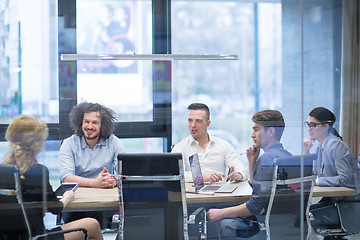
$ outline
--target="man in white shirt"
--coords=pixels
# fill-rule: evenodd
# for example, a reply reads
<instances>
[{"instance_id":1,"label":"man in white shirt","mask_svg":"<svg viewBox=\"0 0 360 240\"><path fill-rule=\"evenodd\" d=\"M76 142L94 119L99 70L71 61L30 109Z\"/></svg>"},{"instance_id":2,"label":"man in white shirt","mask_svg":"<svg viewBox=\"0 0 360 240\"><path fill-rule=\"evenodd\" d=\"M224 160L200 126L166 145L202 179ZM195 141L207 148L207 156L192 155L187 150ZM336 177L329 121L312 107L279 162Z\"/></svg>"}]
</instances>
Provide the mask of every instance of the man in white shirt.
<instances>
[{"instance_id":1,"label":"man in white shirt","mask_svg":"<svg viewBox=\"0 0 360 240\"><path fill-rule=\"evenodd\" d=\"M200 103L193 103L188 106L188 127L190 131L190 135L175 145L171 152L182 153L185 169L185 181L192 181L192 177L190 169L189 158L193 154L197 153L199 157L203 178L205 182L217 182L222 180L222 176L225 176L226 167L229 167L231 172L227 175L227 180L232 181L239 181L246 180L248 175L246 167L242 163L238 155L232 145L226 141L217 137L208 135L207 129L210 124L210 112L207 105Z\"/></svg>"}]
</instances>

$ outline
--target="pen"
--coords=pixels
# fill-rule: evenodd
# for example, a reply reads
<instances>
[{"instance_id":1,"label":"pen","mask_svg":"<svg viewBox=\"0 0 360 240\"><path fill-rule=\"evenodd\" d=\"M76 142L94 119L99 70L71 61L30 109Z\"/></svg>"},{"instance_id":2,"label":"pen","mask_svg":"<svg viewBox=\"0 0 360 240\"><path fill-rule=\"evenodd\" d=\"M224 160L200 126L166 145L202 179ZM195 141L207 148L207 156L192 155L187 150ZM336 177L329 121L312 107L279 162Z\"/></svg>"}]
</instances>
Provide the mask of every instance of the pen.
<instances>
[{"instance_id":1,"label":"pen","mask_svg":"<svg viewBox=\"0 0 360 240\"><path fill-rule=\"evenodd\" d=\"M243 152L238 155L240 156L246 154L246 152ZM257 148L254 148L254 151L257 151Z\"/></svg>"},{"instance_id":2,"label":"pen","mask_svg":"<svg viewBox=\"0 0 360 240\"><path fill-rule=\"evenodd\" d=\"M231 170L230 166L227 174L227 176L230 174ZM226 179L226 182L230 181L228 180L230 179Z\"/></svg>"}]
</instances>

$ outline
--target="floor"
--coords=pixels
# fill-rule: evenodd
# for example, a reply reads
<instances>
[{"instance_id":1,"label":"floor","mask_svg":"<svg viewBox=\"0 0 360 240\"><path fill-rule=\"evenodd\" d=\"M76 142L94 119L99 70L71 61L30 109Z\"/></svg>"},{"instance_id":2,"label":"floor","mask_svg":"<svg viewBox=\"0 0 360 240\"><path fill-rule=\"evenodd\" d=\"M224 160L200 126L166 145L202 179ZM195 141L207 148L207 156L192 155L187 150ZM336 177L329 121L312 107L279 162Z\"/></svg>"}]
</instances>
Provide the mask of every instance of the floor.
<instances>
[{"instance_id":1,"label":"floor","mask_svg":"<svg viewBox=\"0 0 360 240\"><path fill-rule=\"evenodd\" d=\"M45 221L44 221L47 228L51 228L57 226L53 224L56 222L56 216L51 214L46 214ZM117 233L109 232L103 234L104 240L116 240ZM320 240L324 239L320 236L314 233L312 233L309 240ZM360 234L355 235L349 236L346 238L349 240L360 240ZM285 227L284 229L286 229Z\"/></svg>"},{"instance_id":2,"label":"floor","mask_svg":"<svg viewBox=\"0 0 360 240\"><path fill-rule=\"evenodd\" d=\"M116 240L116 233L105 233L104 235L103 233L104 240ZM349 240L360 240L360 234L357 235L349 236L346 238ZM320 240L324 239L320 236L314 234L312 235L311 236L309 240Z\"/></svg>"}]
</instances>

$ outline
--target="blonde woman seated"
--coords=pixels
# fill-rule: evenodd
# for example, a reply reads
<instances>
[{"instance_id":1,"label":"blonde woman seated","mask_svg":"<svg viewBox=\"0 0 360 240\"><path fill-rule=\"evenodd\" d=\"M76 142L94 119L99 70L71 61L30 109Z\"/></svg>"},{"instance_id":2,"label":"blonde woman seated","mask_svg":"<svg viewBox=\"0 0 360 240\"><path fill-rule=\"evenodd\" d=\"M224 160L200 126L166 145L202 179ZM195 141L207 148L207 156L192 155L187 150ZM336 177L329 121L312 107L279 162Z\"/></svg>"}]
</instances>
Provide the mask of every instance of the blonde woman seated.
<instances>
[{"instance_id":1,"label":"blonde woman seated","mask_svg":"<svg viewBox=\"0 0 360 240\"><path fill-rule=\"evenodd\" d=\"M10 150L5 157L3 163L17 165L19 169L24 202L42 201L45 195L42 189L46 189L46 200L51 203L47 210L55 214L60 213L64 207L74 199L75 192L71 191L67 191L62 199L58 200L49 181L49 172L47 168L37 162L36 157L42 148L44 143L48 136L48 127L44 122L32 117L26 116L18 116L12 121L7 130L6 134L6 138L10 143ZM46 230L43 221L43 211L30 212L28 216L31 221L30 223L33 234L37 235L47 232L77 228L85 228L88 232L89 239L103 239L99 223L96 219L90 218L85 218L62 225L54 229ZM84 239L84 233L80 231L64 234L66 235L52 235L48 239Z\"/></svg>"}]
</instances>

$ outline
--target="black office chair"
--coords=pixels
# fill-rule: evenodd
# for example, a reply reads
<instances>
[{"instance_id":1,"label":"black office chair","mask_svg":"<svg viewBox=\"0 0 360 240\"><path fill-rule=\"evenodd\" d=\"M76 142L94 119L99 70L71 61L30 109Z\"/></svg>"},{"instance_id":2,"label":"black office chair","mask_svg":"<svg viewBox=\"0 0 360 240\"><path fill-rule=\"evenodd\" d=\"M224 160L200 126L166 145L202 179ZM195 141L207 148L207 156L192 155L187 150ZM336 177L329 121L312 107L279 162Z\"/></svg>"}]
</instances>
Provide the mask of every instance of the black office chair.
<instances>
[{"instance_id":1,"label":"black office chair","mask_svg":"<svg viewBox=\"0 0 360 240\"><path fill-rule=\"evenodd\" d=\"M119 215L114 216L119 223L119 228L118 239L157 239L155 240L168 239L189 239L188 228L188 224L199 224L200 233L197 237L200 239L206 239L206 210L203 208L199 208L188 218L185 190L182 155L178 153L128 153L128 154L118 154L118 165L120 178L118 182L120 205L120 210ZM201 219L197 218L201 214Z\"/></svg>"},{"instance_id":2,"label":"black office chair","mask_svg":"<svg viewBox=\"0 0 360 240\"><path fill-rule=\"evenodd\" d=\"M35 236L32 232L31 227L31 223L27 213L33 211L43 211L43 204L39 202L31 203L24 203L23 201L20 180L18 167L14 165L0 164L0 239L8 240L17 239L29 239L33 240L46 238L52 235L56 235L62 233L64 234L77 231L82 231L85 235L85 239L88 239L87 229L81 228L59 231L55 231Z\"/></svg>"},{"instance_id":3,"label":"black office chair","mask_svg":"<svg viewBox=\"0 0 360 240\"><path fill-rule=\"evenodd\" d=\"M345 239L346 236L352 235L360 233L360 223L356 220L357 216L360 216L360 199L348 199L350 200L331 198L326 198L325 201L323 200L311 206L310 211L310 215L311 223L313 228L317 234L323 236L325 240L336 239Z\"/></svg>"}]
</instances>

